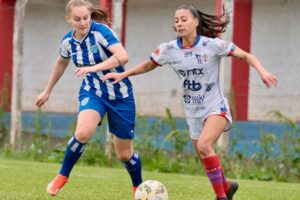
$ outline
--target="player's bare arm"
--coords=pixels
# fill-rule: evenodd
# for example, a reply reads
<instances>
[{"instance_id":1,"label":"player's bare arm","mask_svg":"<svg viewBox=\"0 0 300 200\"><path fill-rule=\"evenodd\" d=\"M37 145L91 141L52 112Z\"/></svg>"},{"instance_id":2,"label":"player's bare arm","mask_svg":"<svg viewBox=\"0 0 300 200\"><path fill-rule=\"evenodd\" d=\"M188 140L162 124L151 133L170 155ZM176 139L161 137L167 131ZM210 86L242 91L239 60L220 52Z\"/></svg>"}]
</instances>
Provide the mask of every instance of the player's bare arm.
<instances>
[{"instance_id":1,"label":"player's bare arm","mask_svg":"<svg viewBox=\"0 0 300 200\"><path fill-rule=\"evenodd\" d=\"M87 67L77 68L74 73L75 73L76 76L83 76L87 74L88 73L94 73L100 71L111 69L116 67L125 65L128 61L128 56L126 51L121 43L120 43L112 45L108 50L113 54L113 55L105 61L91 67Z\"/></svg>"},{"instance_id":2,"label":"player's bare arm","mask_svg":"<svg viewBox=\"0 0 300 200\"><path fill-rule=\"evenodd\" d=\"M109 73L105 75L102 79L103 82L109 79L114 79L113 84L117 83L127 77L130 76L141 74L148 72L156 68L158 65L149 60L150 61L146 61L134 67L129 70L122 73Z\"/></svg>"},{"instance_id":3,"label":"player's bare arm","mask_svg":"<svg viewBox=\"0 0 300 200\"><path fill-rule=\"evenodd\" d=\"M138 65L127 72L129 75L127 76L131 76L145 73L150 71L156 68L159 65L157 65L151 61L149 60L144 62L139 65Z\"/></svg>"},{"instance_id":4,"label":"player's bare arm","mask_svg":"<svg viewBox=\"0 0 300 200\"><path fill-rule=\"evenodd\" d=\"M70 59L65 59L60 56L56 59L53 69L53 70L51 74L47 85L45 89L42 93L40 93L35 102L36 106L41 107L48 99L51 92L53 88L56 84L60 78L63 74L69 63Z\"/></svg>"},{"instance_id":5,"label":"player's bare arm","mask_svg":"<svg viewBox=\"0 0 300 200\"><path fill-rule=\"evenodd\" d=\"M236 48L233 53L233 57L237 58L246 62L250 65L254 67L260 75L263 82L268 88L272 86L272 85L276 86L277 84L277 77L267 71L255 56L249 53L248 53L237 47Z\"/></svg>"}]
</instances>

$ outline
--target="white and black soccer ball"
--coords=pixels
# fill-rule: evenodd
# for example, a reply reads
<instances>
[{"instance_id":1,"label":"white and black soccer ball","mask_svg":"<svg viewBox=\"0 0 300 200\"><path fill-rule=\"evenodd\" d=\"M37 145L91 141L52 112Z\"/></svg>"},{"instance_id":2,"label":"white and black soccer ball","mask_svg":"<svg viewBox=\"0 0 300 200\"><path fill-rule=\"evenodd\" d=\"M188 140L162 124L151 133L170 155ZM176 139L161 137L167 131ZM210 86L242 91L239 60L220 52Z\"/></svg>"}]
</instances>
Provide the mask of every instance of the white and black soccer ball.
<instances>
[{"instance_id":1,"label":"white and black soccer ball","mask_svg":"<svg viewBox=\"0 0 300 200\"><path fill-rule=\"evenodd\" d=\"M135 200L168 200L168 193L166 188L161 182L154 180L149 180L145 181L139 185L135 193Z\"/></svg>"}]
</instances>

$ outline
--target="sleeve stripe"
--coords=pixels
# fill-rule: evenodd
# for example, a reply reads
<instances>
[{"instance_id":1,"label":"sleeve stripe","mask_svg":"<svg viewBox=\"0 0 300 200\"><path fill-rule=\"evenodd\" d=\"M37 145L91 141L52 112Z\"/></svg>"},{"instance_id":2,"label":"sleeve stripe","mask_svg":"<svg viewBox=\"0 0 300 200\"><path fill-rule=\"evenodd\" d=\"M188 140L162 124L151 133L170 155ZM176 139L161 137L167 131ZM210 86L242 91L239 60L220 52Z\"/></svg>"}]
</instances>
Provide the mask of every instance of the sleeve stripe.
<instances>
[{"instance_id":1,"label":"sleeve stripe","mask_svg":"<svg viewBox=\"0 0 300 200\"><path fill-rule=\"evenodd\" d=\"M232 56L234 51L236 47L237 46L233 44L228 54L228 56Z\"/></svg>"},{"instance_id":2,"label":"sleeve stripe","mask_svg":"<svg viewBox=\"0 0 300 200\"><path fill-rule=\"evenodd\" d=\"M62 55L60 55L61 57L65 59L69 59L71 56L66 57Z\"/></svg>"},{"instance_id":3,"label":"sleeve stripe","mask_svg":"<svg viewBox=\"0 0 300 200\"><path fill-rule=\"evenodd\" d=\"M150 56L150 60L151 60L153 64L160 66L162 66L154 60L152 56Z\"/></svg>"}]
</instances>

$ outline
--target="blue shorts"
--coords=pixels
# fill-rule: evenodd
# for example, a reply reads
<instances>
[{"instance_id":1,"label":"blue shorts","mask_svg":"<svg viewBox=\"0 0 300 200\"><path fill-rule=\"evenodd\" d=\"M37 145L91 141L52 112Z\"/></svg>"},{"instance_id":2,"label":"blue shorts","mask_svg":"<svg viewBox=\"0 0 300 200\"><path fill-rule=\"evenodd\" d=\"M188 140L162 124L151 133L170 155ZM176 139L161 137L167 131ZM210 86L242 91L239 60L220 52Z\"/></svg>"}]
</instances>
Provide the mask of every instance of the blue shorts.
<instances>
[{"instance_id":1,"label":"blue shorts","mask_svg":"<svg viewBox=\"0 0 300 200\"><path fill-rule=\"evenodd\" d=\"M135 103L133 95L123 99L113 100L109 100L101 98L97 96L92 96L88 94L81 94L79 97L79 113L83 110L90 109L97 111L100 115L102 120L105 114L107 113L108 122L109 128L109 132L113 134L117 137L121 139L134 139L135 117Z\"/></svg>"}]
</instances>

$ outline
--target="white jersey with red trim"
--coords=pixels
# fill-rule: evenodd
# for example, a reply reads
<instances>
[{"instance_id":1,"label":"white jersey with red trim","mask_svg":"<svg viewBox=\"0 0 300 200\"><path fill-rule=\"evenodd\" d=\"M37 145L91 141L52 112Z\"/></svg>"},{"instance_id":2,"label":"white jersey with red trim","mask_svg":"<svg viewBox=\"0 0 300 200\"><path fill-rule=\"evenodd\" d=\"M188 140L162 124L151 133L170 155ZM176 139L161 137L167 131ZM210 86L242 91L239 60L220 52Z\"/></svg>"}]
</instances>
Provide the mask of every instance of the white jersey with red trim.
<instances>
[{"instance_id":1,"label":"white jersey with red trim","mask_svg":"<svg viewBox=\"0 0 300 200\"><path fill-rule=\"evenodd\" d=\"M151 56L151 60L159 65L169 64L176 73L181 81L183 92L183 101L186 117L203 117L212 112L215 112L215 109L220 109L221 112L229 112L227 99L223 95L220 88L219 77L220 63L221 57L230 56L236 47L232 42L227 42L218 38L210 38L202 36L198 36L193 46L188 48L183 48L180 38L160 45Z\"/></svg>"}]
</instances>

